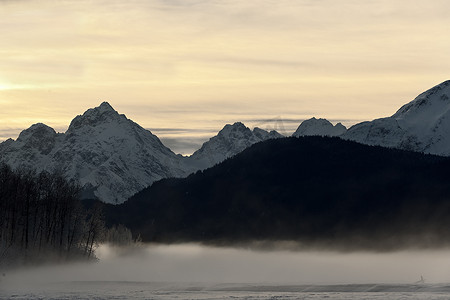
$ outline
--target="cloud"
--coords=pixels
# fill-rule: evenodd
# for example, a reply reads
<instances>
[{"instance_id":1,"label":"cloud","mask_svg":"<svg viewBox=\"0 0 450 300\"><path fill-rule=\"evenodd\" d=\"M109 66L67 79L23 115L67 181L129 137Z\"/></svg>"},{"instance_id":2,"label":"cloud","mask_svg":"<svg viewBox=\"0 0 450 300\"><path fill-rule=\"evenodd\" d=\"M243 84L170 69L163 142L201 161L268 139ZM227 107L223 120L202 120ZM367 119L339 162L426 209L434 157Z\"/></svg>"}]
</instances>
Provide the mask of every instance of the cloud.
<instances>
[{"instance_id":1,"label":"cloud","mask_svg":"<svg viewBox=\"0 0 450 300\"><path fill-rule=\"evenodd\" d=\"M25 129L26 128L14 128L2 127L4 128L0 128L0 142L4 141L10 138L14 137L14 139L18 136L21 131Z\"/></svg>"},{"instance_id":2,"label":"cloud","mask_svg":"<svg viewBox=\"0 0 450 300\"><path fill-rule=\"evenodd\" d=\"M450 5L448 1L438 0L431 2L379 1L333 0L193 1L134 0L130 1L71 1L67 0L3 1L0 13L0 109L0 126L20 127L44 118L54 126L66 126L74 115L98 104L98 99L109 99L144 127L204 128L219 130L225 123L282 116L286 119L302 119L314 116L330 119L371 119L388 115L420 92L448 78L450 44L446 29L450 24L446 14ZM14 107L4 103L15 103Z\"/></svg>"},{"instance_id":3,"label":"cloud","mask_svg":"<svg viewBox=\"0 0 450 300\"><path fill-rule=\"evenodd\" d=\"M161 142L175 153L185 155L190 155L196 151L201 148L202 144L210 138L189 137L185 137L181 136L176 138L160 137Z\"/></svg>"}]
</instances>

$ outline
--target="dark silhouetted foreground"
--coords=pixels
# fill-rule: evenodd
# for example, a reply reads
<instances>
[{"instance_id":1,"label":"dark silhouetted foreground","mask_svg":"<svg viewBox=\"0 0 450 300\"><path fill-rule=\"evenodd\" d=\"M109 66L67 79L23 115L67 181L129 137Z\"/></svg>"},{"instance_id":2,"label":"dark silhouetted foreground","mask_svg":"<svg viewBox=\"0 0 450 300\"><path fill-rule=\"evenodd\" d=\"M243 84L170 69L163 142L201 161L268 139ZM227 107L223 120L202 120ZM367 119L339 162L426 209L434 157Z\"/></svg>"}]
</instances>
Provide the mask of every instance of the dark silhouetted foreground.
<instances>
[{"instance_id":1,"label":"dark silhouetted foreground","mask_svg":"<svg viewBox=\"0 0 450 300\"><path fill-rule=\"evenodd\" d=\"M450 162L447 158L379 147L368 146L336 138L316 137L274 139L256 145L210 169L196 173L184 179L165 179L142 191L120 206L107 206L107 218L109 223L123 223L136 235L140 234L144 241L163 242L202 242L216 244L235 244L255 242L263 244L267 241L295 241L299 246L318 247L385 250L408 247L431 247L450 244Z\"/></svg>"},{"instance_id":2,"label":"dark silhouetted foreground","mask_svg":"<svg viewBox=\"0 0 450 300\"><path fill-rule=\"evenodd\" d=\"M43 172L36 175L33 171L19 170L13 170L3 163L0 167L0 267L10 267L20 265L38 264L45 262L58 262L76 259L90 259L95 258L94 251L104 232L104 223L100 206L96 205L88 210L83 207L79 199L79 186L68 181L61 174Z\"/></svg>"}]
</instances>

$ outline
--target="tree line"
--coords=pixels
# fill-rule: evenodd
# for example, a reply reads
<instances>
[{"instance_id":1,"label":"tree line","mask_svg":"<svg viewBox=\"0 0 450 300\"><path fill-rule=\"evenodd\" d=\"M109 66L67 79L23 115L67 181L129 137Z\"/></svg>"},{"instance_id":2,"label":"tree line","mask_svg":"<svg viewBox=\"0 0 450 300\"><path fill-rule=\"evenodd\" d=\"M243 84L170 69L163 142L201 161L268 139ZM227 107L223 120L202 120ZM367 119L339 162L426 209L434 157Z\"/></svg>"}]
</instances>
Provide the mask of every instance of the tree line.
<instances>
[{"instance_id":1,"label":"tree line","mask_svg":"<svg viewBox=\"0 0 450 300\"><path fill-rule=\"evenodd\" d=\"M303 137L270 140L256 144L237 155L209 169L192 174L186 178L164 179L141 191L121 205L107 205L105 212L108 223L124 223L135 235L141 234L143 241L168 243L181 242L200 242L219 245L242 244L255 241L296 241L304 247L318 247L386 250L410 247L450 246L450 158L360 144L335 138L321 137Z\"/></svg>"},{"instance_id":2,"label":"tree line","mask_svg":"<svg viewBox=\"0 0 450 300\"><path fill-rule=\"evenodd\" d=\"M67 180L60 171L51 172L43 171L39 173L31 170L21 169L15 170L5 164L0 164L0 267L6 267L21 264L32 264L53 261L64 261L76 259L95 259L95 250L99 242L105 238L105 229L101 205L95 205L86 209L82 204L79 197L80 187L76 182Z\"/></svg>"}]
</instances>

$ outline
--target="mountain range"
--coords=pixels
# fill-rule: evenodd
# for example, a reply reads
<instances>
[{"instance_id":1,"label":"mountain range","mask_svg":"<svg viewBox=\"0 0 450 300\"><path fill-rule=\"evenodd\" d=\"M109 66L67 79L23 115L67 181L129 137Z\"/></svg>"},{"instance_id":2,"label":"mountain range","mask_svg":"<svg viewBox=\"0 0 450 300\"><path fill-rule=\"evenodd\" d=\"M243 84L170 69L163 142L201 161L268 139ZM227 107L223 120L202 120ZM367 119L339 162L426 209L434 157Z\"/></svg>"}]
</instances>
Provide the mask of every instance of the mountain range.
<instances>
[{"instance_id":1,"label":"mountain range","mask_svg":"<svg viewBox=\"0 0 450 300\"><path fill-rule=\"evenodd\" d=\"M161 143L159 139L153 134L114 110L108 103L104 102L99 107L87 110L84 114L74 118L68 129L65 133L57 133L51 128L43 124L36 124L21 133L16 141L8 140L0 145L0 157L14 168L21 167L51 171L55 169L60 170L69 178L77 180L83 188L83 198L96 197L106 202L115 203L120 203L137 191L162 178L188 175L180 161L179 157Z\"/></svg>"},{"instance_id":2,"label":"mountain range","mask_svg":"<svg viewBox=\"0 0 450 300\"><path fill-rule=\"evenodd\" d=\"M270 139L282 138L284 136L275 131L268 132L259 128L250 129L240 122L237 122L232 125L228 124L215 136L208 141L204 143L200 149L196 151L190 156L186 158L186 163L190 168L192 170L202 170L210 167L224 160L237 154L256 143Z\"/></svg>"},{"instance_id":3,"label":"mountain range","mask_svg":"<svg viewBox=\"0 0 450 300\"><path fill-rule=\"evenodd\" d=\"M59 133L40 122L21 132L17 140L9 139L0 144L0 160L16 168L21 167L47 171L59 170L69 178L79 181L82 187L82 198L96 198L109 203L121 203L142 189L163 178L176 177L185 177L191 173L209 168L239 153L254 144L271 139L278 139L284 137L275 131L268 132L258 128L250 129L240 122L226 125L218 134L203 144L201 148L188 157L176 154L162 144L158 137L113 109L109 103L103 102L100 106L89 110L73 119L66 133ZM313 135L326 136L335 136L365 144L382 146L448 156L450 155L450 120L449 116L450 102L450 81L445 81L420 95L415 99L398 110L393 116L357 124L347 129L340 123L334 125L324 119L313 118L302 122L292 136L296 137Z\"/></svg>"},{"instance_id":4,"label":"mountain range","mask_svg":"<svg viewBox=\"0 0 450 300\"><path fill-rule=\"evenodd\" d=\"M113 109L109 103L103 102L99 107L93 108L74 118L65 133L56 133L55 130L40 122L21 132L16 141L9 139L0 144L0 159L14 168L25 168L40 171L48 171L59 170L70 179L77 180L82 187L82 199L96 198L109 203L121 203L140 190L163 178L174 177L184 177L193 172L210 167L240 152L252 144L268 139L283 137L275 131L268 132L258 128L251 130L241 123L226 125L216 136L205 142L201 148L189 157L176 154L162 144L158 137Z\"/></svg>"}]
</instances>

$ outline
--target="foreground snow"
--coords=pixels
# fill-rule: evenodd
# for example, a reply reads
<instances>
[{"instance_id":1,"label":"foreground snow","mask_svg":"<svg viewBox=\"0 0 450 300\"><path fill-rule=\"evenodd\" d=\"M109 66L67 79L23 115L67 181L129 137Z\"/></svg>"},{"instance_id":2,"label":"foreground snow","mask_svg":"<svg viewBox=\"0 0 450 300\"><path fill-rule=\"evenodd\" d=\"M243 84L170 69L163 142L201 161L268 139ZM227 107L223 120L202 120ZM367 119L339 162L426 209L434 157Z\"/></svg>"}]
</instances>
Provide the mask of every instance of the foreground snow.
<instances>
[{"instance_id":1,"label":"foreground snow","mask_svg":"<svg viewBox=\"0 0 450 300\"><path fill-rule=\"evenodd\" d=\"M48 284L44 286L26 288L19 290L0 290L0 298L5 299L218 299L330 299L410 299L414 300L441 299L448 299L450 295L450 285L429 285L421 287L410 285L347 285L325 286L309 285L301 286L227 284L205 284L130 282L123 281L121 282L73 282Z\"/></svg>"}]
</instances>

